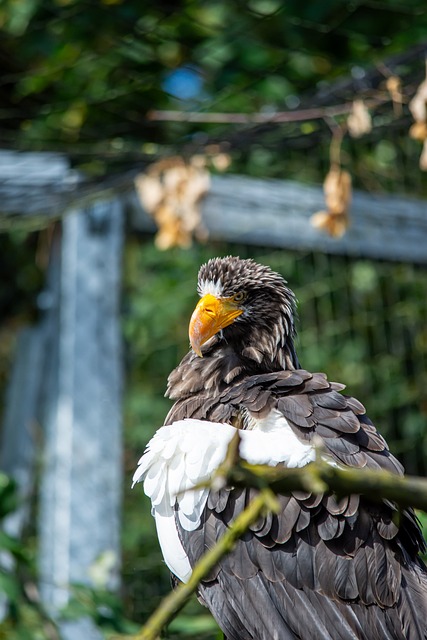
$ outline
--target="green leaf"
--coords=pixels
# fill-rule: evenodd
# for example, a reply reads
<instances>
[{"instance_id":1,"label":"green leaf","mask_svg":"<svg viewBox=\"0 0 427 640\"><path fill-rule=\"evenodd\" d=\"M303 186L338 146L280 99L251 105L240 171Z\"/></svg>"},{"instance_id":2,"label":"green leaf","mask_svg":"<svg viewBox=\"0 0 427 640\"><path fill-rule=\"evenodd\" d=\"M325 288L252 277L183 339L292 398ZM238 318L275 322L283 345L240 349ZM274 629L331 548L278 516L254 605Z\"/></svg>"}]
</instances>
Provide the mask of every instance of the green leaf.
<instances>
[{"instance_id":1,"label":"green leaf","mask_svg":"<svg viewBox=\"0 0 427 640\"><path fill-rule=\"evenodd\" d=\"M10 536L6 533L0 529L0 551L5 550L11 553L16 559L24 561L28 561L28 553L23 544L18 540Z\"/></svg>"},{"instance_id":2,"label":"green leaf","mask_svg":"<svg viewBox=\"0 0 427 640\"><path fill-rule=\"evenodd\" d=\"M20 598L21 592L20 586L18 580L15 576L0 569L0 592L6 595L9 600L13 602L17 602Z\"/></svg>"}]
</instances>

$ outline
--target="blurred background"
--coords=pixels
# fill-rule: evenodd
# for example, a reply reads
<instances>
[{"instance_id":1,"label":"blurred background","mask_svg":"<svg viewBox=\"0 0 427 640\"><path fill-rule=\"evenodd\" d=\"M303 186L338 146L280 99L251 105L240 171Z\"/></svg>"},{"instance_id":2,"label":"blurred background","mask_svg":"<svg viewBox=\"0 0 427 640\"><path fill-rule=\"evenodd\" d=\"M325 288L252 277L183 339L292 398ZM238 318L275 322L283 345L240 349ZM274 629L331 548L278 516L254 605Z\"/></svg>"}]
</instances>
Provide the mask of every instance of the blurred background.
<instances>
[{"instance_id":1,"label":"blurred background","mask_svg":"<svg viewBox=\"0 0 427 640\"><path fill-rule=\"evenodd\" d=\"M120 638L136 632L170 588L169 574L161 558L147 501L140 486L130 491L132 474L148 439L162 423L171 403L163 397L168 374L188 350L187 324L195 304L197 271L206 258L232 253L268 264L284 275L298 297L298 354L304 369L324 371L364 403L369 414L410 474L427 474L427 179L427 126L426 103L427 8L422 0L297 2L290 0L139 2L129 0L1 0L0 5L0 269L0 388L2 424L0 494L0 639ZM194 599L171 624L164 637L211 640L220 636L212 619ZM221 216L234 216L226 190L235 192L231 204L247 203L250 184L260 190L257 207L248 209L244 232L230 234ZM289 186L300 194L315 193L319 208L305 205L303 230L293 234L298 221L287 200ZM275 220L283 212L278 234L270 228L269 193L275 191ZM266 217L259 213L265 197Z\"/></svg>"}]
</instances>

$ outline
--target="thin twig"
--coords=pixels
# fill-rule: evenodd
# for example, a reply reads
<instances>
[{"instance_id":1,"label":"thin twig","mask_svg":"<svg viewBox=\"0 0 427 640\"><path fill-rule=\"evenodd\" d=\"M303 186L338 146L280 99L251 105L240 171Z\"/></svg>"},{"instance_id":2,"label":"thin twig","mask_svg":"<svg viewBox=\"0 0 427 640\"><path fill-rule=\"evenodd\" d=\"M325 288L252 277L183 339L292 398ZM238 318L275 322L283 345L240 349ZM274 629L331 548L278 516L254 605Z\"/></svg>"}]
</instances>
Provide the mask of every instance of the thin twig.
<instances>
[{"instance_id":1,"label":"thin twig","mask_svg":"<svg viewBox=\"0 0 427 640\"><path fill-rule=\"evenodd\" d=\"M346 102L346 103L324 107L319 107L290 111L270 113L235 113L180 111L174 110L153 110L147 113L147 120L158 121L175 121L205 123L242 124L260 124L296 122L308 120L323 119L340 115L344 115L351 112L353 107L353 102ZM384 98L377 98L364 101L368 108L372 108L391 100L388 95Z\"/></svg>"}]
</instances>

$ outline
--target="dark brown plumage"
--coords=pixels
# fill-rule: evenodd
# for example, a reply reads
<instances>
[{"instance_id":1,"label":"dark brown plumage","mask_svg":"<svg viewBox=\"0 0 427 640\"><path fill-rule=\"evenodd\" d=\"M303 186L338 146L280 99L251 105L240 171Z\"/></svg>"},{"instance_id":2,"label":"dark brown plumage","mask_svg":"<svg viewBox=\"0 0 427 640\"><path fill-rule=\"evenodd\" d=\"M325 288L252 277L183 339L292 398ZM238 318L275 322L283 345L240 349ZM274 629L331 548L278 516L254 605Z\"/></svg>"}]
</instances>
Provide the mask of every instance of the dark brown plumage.
<instances>
[{"instance_id":1,"label":"dark brown plumage","mask_svg":"<svg viewBox=\"0 0 427 640\"><path fill-rule=\"evenodd\" d=\"M293 495L280 497L282 513L263 517L245 534L236 547L200 585L199 593L229 640L257 639L350 640L419 640L427 638L427 572L417 554L426 548L413 510L400 511L391 502L374 503L363 497L353 496L338 499L332 495L319 496L298 492ZM337 464L361 468L386 469L398 475L403 473L402 466L389 451L386 443L367 416L361 402L342 394L343 385L329 382L325 375L300 369L294 347L294 296L281 276L250 260L229 257L210 261L200 269L198 291L207 300L192 321L198 332L201 312L211 315L210 298L232 301L227 303L238 316L214 333L216 326L207 332L207 340L203 345L198 333L194 341L203 358L190 351L170 376L167 393L175 402L166 420L166 425L188 417L228 423L245 429L273 414L285 418L294 436L303 443L310 443L315 435L322 439L327 456ZM176 524L182 544L193 567L207 548L212 547L236 515L243 510L255 490L227 488L209 496L200 524L194 532L184 529L176 517Z\"/></svg>"}]
</instances>

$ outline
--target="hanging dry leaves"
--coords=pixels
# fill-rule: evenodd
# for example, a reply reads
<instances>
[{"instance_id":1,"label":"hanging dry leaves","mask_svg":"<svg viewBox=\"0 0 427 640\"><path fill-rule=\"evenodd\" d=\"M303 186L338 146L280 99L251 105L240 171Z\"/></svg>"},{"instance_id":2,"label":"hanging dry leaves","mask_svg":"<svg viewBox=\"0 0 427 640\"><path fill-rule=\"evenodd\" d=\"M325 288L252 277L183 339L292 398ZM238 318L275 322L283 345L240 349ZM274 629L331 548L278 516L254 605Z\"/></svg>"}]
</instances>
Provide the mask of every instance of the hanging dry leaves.
<instances>
[{"instance_id":1,"label":"hanging dry leaves","mask_svg":"<svg viewBox=\"0 0 427 640\"><path fill-rule=\"evenodd\" d=\"M193 156L187 163L182 157L173 157L157 162L150 166L146 173L138 175L135 180L135 185L138 196L142 205L154 219L158 227L158 231L155 238L156 246L160 249L165 250L175 246L186 248L190 247L194 237L201 241L207 240L207 233L201 222L200 203L210 188L210 175L207 169L205 155Z\"/></svg>"},{"instance_id":2,"label":"hanging dry leaves","mask_svg":"<svg viewBox=\"0 0 427 640\"><path fill-rule=\"evenodd\" d=\"M210 165L212 165L217 171L221 172L226 171L229 167L231 163L231 158L229 154L224 150L224 146L219 144L208 144L204 149L205 153Z\"/></svg>"},{"instance_id":3,"label":"hanging dry leaves","mask_svg":"<svg viewBox=\"0 0 427 640\"><path fill-rule=\"evenodd\" d=\"M416 93L413 98L409 104L409 107L413 117L416 122L425 122L427 119L427 77L419 86Z\"/></svg>"},{"instance_id":4,"label":"hanging dry leaves","mask_svg":"<svg viewBox=\"0 0 427 640\"><path fill-rule=\"evenodd\" d=\"M314 227L326 232L333 237L338 238L343 236L350 224L349 213L349 208L351 200L352 183L350 174L346 171L341 169L340 165L334 163L326 177L323 185L327 210L315 213L311 218L311 223Z\"/></svg>"},{"instance_id":5,"label":"hanging dry leaves","mask_svg":"<svg viewBox=\"0 0 427 640\"><path fill-rule=\"evenodd\" d=\"M216 170L221 172L226 171L229 167L231 163L230 155L224 152L215 154L211 158L211 162Z\"/></svg>"},{"instance_id":6,"label":"hanging dry leaves","mask_svg":"<svg viewBox=\"0 0 427 640\"><path fill-rule=\"evenodd\" d=\"M427 122L416 122L409 128L409 133L410 137L416 140L421 141L425 141L427 138Z\"/></svg>"},{"instance_id":7,"label":"hanging dry leaves","mask_svg":"<svg viewBox=\"0 0 427 640\"><path fill-rule=\"evenodd\" d=\"M427 171L427 149L426 145L427 139L427 78L420 84L414 97L409 104L409 107L415 122L411 127L408 134L414 139L423 142L423 149L421 154L419 164L422 171Z\"/></svg>"},{"instance_id":8,"label":"hanging dry leaves","mask_svg":"<svg viewBox=\"0 0 427 640\"><path fill-rule=\"evenodd\" d=\"M393 105L394 112L396 116L402 115L402 108L403 98L401 84L401 80L398 76L392 75L387 78L386 83L386 88L390 95Z\"/></svg>"},{"instance_id":9,"label":"hanging dry leaves","mask_svg":"<svg viewBox=\"0 0 427 640\"><path fill-rule=\"evenodd\" d=\"M348 131L352 137L357 138L362 136L372 130L372 120L369 112L363 100L359 99L353 100L352 110L347 120Z\"/></svg>"},{"instance_id":10,"label":"hanging dry leaves","mask_svg":"<svg viewBox=\"0 0 427 640\"><path fill-rule=\"evenodd\" d=\"M427 138L424 142L422 151L419 162L421 170L426 171L427 171Z\"/></svg>"}]
</instances>

